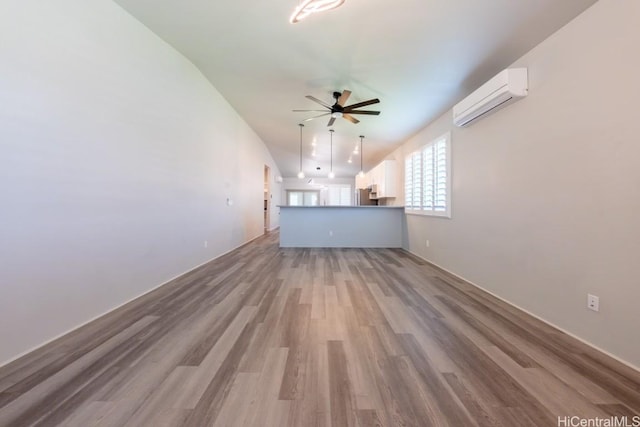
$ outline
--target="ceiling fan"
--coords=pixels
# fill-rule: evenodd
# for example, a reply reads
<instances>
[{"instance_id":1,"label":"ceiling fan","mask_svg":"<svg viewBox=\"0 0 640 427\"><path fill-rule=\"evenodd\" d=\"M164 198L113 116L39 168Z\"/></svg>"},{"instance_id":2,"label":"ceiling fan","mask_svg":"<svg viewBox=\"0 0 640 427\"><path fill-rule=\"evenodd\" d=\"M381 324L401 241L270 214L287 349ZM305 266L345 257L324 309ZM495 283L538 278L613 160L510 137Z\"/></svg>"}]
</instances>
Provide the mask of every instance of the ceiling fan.
<instances>
[{"instance_id":1,"label":"ceiling fan","mask_svg":"<svg viewBox=\"0 0 640 427\"><path fill-rule=\"evenodd\" d=\"M323 114L303 120L304 121L308 121L328 115L332 115L327 125L328 126L332 126L337 118L341 117L355 124L360 122L352 115L356 114L373 115L379 115L381 111L357 110L359 108L378 103L381 101L377 98L345 106L345 104L351 94L350 90L344 90L342 93L338 92L333 92L334 104L330 105L310 95L305 97L321 105L330 111L326 112L325 110L292 110L295 112L325 112Z\"/></svg>"}]
</instances>

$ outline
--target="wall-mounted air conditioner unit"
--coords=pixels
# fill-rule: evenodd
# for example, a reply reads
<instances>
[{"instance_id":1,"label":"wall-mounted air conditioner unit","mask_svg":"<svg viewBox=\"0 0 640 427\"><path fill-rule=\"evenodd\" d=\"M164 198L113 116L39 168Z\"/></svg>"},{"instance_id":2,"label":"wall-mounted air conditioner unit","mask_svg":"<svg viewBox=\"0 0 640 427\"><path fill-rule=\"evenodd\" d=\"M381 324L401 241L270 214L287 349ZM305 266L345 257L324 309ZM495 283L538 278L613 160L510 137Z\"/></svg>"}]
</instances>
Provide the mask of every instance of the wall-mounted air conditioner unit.
<instances>
[{"instance_id":1,"label":"wall-mounted air conditioner unit","mask_svg":"<svg viewBox=\"0 0 640 427\"><path fill-rule=\"evenodd\" d=\"M453 107L453 122L456 126L465 127L484 117L528 95L527 68L505 69Z\"/></svg>"}]
</instances>

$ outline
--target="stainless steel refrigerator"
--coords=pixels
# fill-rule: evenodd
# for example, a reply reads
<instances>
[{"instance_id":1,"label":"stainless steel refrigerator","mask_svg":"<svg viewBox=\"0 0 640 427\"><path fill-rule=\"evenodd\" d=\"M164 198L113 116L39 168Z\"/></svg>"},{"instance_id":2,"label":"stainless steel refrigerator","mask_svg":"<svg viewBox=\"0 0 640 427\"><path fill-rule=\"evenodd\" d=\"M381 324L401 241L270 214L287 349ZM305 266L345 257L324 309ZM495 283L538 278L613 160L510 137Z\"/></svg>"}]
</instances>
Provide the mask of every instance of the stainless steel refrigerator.
<instances>
[{"instance_id":1,"label":"stainless steel refrigerator","mask_svg":"<svg viewBox=\"0 0 640 427\"><path fill-rule=\"evenodd\" d=\"M378 204L376 199L370 199L370 190L368 189L356 189L355 197L356 201L356 205L362 206L369 205L376 205Z\"/></svg>"}]
</instances>

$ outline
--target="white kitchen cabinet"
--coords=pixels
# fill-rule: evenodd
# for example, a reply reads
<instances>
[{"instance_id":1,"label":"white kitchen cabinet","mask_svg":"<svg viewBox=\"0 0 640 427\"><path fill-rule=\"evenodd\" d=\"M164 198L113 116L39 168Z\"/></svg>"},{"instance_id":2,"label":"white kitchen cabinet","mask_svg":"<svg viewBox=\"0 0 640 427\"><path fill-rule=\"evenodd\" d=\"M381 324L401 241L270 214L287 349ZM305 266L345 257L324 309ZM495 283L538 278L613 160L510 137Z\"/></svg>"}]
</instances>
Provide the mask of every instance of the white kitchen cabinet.
<instances>
[{"instance_id":1,"label":"white kitchen cabinet","mask_svg":"<svg viewBox=\"0 0 640 427\"><path fill-rule=\"evenodd\" d=\"M369 177L369 184L376 187L376 198L388 198L397 196L397 182L398 184L396 161L394 160L385 160L369 171L368 175Z\"/></svg>"}]
</instances>

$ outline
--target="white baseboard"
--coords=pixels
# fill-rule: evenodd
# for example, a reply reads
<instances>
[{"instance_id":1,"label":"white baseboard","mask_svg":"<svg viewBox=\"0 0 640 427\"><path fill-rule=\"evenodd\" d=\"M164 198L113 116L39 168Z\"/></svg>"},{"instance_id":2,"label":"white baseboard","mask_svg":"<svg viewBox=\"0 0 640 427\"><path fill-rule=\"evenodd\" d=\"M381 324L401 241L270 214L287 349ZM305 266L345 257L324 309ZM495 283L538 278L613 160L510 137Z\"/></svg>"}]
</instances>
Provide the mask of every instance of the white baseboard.
<instances>
[{"instance_id":1,"label":"white baseboard","mask_svg":"<svg viewBox=\"0 0 640 427\"><path fill-rule=\"evenodd\" d=\"M404 249L408 252L430 264L467 283L477 288L503 302L529 315L534 318L559 331L579 341L597 351L640 373L640 367L637 366L603 349L581 337L574 334L529 311L483 287L425 258L407 249Z\"/></svg>"},{"instance_id":2,"label":"white baseboard","mask_svg":"<svg viewBox=\"0 0 640 427\"><path fill-rule=\"evenodd\" d=\"M158 285L153 287L134 297L82 323L30 349L20 353L12 358L0 363L0 368L1 368L26 355L41 348L54 341L68 334L77 330L101 317L106 315L139 298L159 288L184 275L203 266L259 238L264 234L260 234L235 247L208 260L192 268L169 279Z\"/></svg>"}]
</instances>

